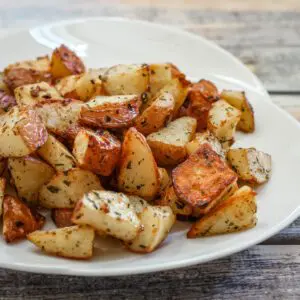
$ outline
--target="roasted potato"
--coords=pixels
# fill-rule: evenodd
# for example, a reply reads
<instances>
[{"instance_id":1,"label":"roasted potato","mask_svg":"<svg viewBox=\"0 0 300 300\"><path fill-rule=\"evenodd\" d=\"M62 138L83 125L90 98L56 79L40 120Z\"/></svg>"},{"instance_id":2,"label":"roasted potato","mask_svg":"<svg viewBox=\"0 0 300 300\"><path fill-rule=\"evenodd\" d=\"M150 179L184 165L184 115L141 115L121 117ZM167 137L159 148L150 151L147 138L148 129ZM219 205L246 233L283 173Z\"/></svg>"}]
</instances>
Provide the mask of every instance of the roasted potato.
<instances>
[{"instance_id":1,"label":"roasted potato","mask_svg":"<svg viewBox=\"0 0 300 300\"><path fill-rule=\"evenodd\" d=\"M65 146L52 135L49 134L48 137L47 142L37 150L38 155L44 159L47 162L57 171L66 171L72 168L75 168L77 163L74 157L73 156Z\"/></svg>"},{"instance_id":2,"label":"roasted potato","mask_svg":"<svg viewBox=\"0 0 300 300\"><path fill-rule=\"evenodd\" d=\"M163 241L168 235L172 227L175 222L176 218L172 211L170 207L166 206L147 206L139 215L143 229L137 236L136 238L131 241L126 243L126 247L131 251L139 253L148 253L154 251Z\"/></svg>"},{"instance_id":3,"label":"roasted potato","mask_svg":"<svg viewBox=\"0 0 300 300\"><path fill-rule=\"evenodd\" d=\"M140 97L135 95L123 95L119 96L98 96L84 105L81 110L80 119L82 123L93 127L108 128L122 128L127 127L131 125L133 120L138 116L141 103Z\"/></svg>"},{"instance_id":4,"label":"roasted potato","mask_svg":"<svg viewBox=\"0 0 300 300\"><path fill-rule=\"evenodd\" d=\"M169 175L167 170L164 168L158 168L159 176L160 187L159 188L159 194L163 193L163 192L168 186L172 184L172 182Z\"/></svg>"},{"instance_id":5,"label":"roasted potato","mask_svg":"<svg viewBox=\"0 0 300 300\"><path fill-rule=\"evenodd\" d=\"M149 87L149 66L146 64L140 64L124 65L119 64L112 67L107 70L102 77L104 91L109 95L139 95L147 91Z\"/></svg>"},{"instance_id":6,"label":"roasted potato","mask_svg":"<svg viewBox=\"0 0 300 300\"><path fill-rule=\"evenodd\" d=\"M53 221L58 228L67 227L74 225L74 224L71 219L72 217L73 212L73 208L56 208L51 210L51 217Z\"/></svg>"},{"instance_id":7,"label":"roasted potato","mask_svg":"<svg viewBox=\"0 0 300 300\"><path fill-rule=\"evenodd\" d=\"M271 156L263 152L259 151L254 148L238 148L236 149L229 149L227 153L227 158L233 170L236 171L240 179L252 183L261 184L265 182L269 179L271 172L272 165Z\"/></svg>"},{"instance_id":8,"label":"roasted potato","mask_svg":"<svg viewBox=\"0 0 300 300\"><path fill-rule=\"evenodd\" d=\"M38 103L38 102L47 100L52 99L58 100L63 98L56 89L45 82L42 82L38 83L25 85L18 87L14 90L16 101L19 107L26 106L32 106Z\"/></svg>"},{"instance_id":9,"label":"roasted potato","mask_svg":"<svg viewBox=\"0 0 300 300\"><path fill-rule=\"evenodd\" d=\"M93 251L93 244L95 236L95 232L91 227L87 226L75 226L77 225L68 227L45 231L35 231L27 235L27 239L45 252L49 254L63 257L67 258L78 259L88 259L92 257Z\"/></svg>"},{"instance_id":10,"label":"roasted potato","mask_svg":"<svg viewBox=\"0 0 300 300\"><path fill-rule=\"evenodd\" d=\"M210 236L220 234L235 232L248 229L254 227L257 221L256 216L256 212L257 210L255 193L249 186L243 186L230 197L212 210L210 212L193 224L187 235L188 238L193 238L203 236Z\"/></svg>"},{"instance_id":11,"label":"roasted potato","mask_svg":"<svg viewBox=\"0 0 300 300\"><path fill-rule=\"evenodd\" d=\"M27 155L35 151L45 143L48 137L47 131L38 114L34 110L20 109L15 106L8 112L0 116L0 157L19 157Z\"/></svg>"},{"instance_id":12,"label":"roasted potato","mask_svg":"<svg viewBox=\"0 0 300 300\"><path fill-rule=\"evenodd\" d=\"M106 232L107 234L122 240L127 241L133 240L137 235L140 229L140 221L135 212L129 200L125 194L108 191L95 191L95 190L85 194L77 204L74 210L72 221L76 224L84 224L89 225L95 229Z\"/></svg>"},{"instance_id":13,"label":"roasted potato","mask_svg":"<svg viewBox=\"0 0 300 300\"><path fill-rule=\"evenodd\" d=\"M14 184L17 190L18 196L23 200L30 204L37 204L39 192L40 188L46 183L53 177L55 173L54 169L44 162L34 157L26 156L27 157L13 158L8 158L8 167Z\"/></svg>"},{"instance_id":14,"label":"roasted potato","mask_svg":"<svg viewBox=\"0 0 300 300\"><path fill-rule=\"evenodd\" d=\"M74 74L80 74L85 72L85 67L83 63L79 57L72 51L64 45L61 45L61 46L55 49L52 54L50 68L51 73L54 78L59 78Z\"/></svg>"},{"instance_id":15,"label":"roasted potato","mask_svg":"<svg viewBox=\"0 0 300 300\"><path fill-rule=\"evenodd\" d=\"M234 141L234 136L236 129L236 127L241 117L241 112L223 100L219 100L213 104L209 112L208 117L208 123L207 127L219 140L224 148L228 148Z\"/></svg>"},{"instance_id":16,"label":"roasted potato","mask_svg":"<svg viewBox=\"0 0 300 300\"><path fill-rule=\"evenodd\" d=\"M173 165L177 164L181 162L185 159L187 154L186 150L185 145L193 139L195 132L197 124L196 119L189 117L182 117L175 120L170 123L164 128L156 132L151 134L147 136L147 141L158 164L163 166L168 165Z\"/></svg>"},{"instance_id":17,"label":"roasted potato","mask_svg":"<svg viewBox=\"0 0 300 300\"><path fill-rule=\"evenodd\" d=\"M75 206L76 202L80 200L84 193L88 192L94 189L103 189L97 176L90 171L84 170L78 168L74 168L67 171L62 172L58 172L49 182L41 187L39 194L39 201L40 205L46 208L71 208Z\"/></svg>"},{"instance_id":18,"label":"roasted potato","mask_svg":"<svg viewBox=\"0 0 300 300\"><path fill-rule=\"evenodd\" d=\"M159 190L159 173L158 168L151 151L144 136L132 127L126 133L122 146L121 158L119 163L118 182L118 186L119 190L126 192L130 194L134 194L149 199L155 197Z\"/></svg>"},{"instance_id":19,"label":"roasted potato","mask_svg":"<svg viewBox=\"0 0 300 300\"><path fill-rule=\"evenodd\" d=\"M4 90L0 88L0 115L5 113L6 112L7 112L13 107L17 105L17 103L15 97L8 91ZM1 80L0 82L1 84Z\"/></svg>"},{"instance_id":20,"label":"roasted potato","mask_svg":"<svg viewBox=\"0 0 300 300\"><path fill-rule=\"evenodd\" d=\"M132 207L138 216L139 216L140 212L141 214L143 210L150 205L147 201L140 197L135 195L127 195L127 197L129 200Z\"/></svg>"},{"instance_id":21,"label":"roasted potato","mask_svg":"<svg viewBox=\"0 0 300 300\"><path fill-rule=\"evenodd\" d=\"M2 216L3 210L3 202L5 193L6 183L6 179L4 178L0 178L0 216Z\"/></svg>"},{"instance_id":22,"label":"roasted potato","mask_svg":"<svg viewBox=\"0 0 300 300\"><path fill-rule=\"evenodd\" d=\"M90 130L83 129L79 131L74 141L73 153L80 167L91 171L95 173L103 176L107 176L111 175L117 164L119 160L121 151L121 144L119 140L107 131L102 132L97 134Z\"/></svg>"},{"instance_id":23,"label":"roasted potato","mask_svg":"<svg viewBox=\"0 0 300 300\"><path fill-rule=\"evenodd\" d=\"M3 202L3 236L7 243L12 242L16 240L25 238L27 234L41 228L45 222L45 218L37 213L33 213L22 201L15 197L9 195L5 195Z\"/></svg>"},{"instance_id":24,"label":"roasted potato","mask_svg":"<svg viewBox=\"0 0 300 300\"><path fill-rule=\"evenodd\" d=\"M175 104L173 96L169 93L160 93L151 105L143 111L141 115L136 119L134 123L137 130L146 136L153 132L155 132L165 126L171 120Z\"/></svg>"},{"instance_id":25,"label":"roasted potato","mask_svg":"<svg viewBox=\"0 0 300 300\"><path fill-rule=\"evenodd\" d=\"M255 128L254 112L252 107L246 97L245 92L236 91L224 90L222 92L220 97L234 107L241 111L241 117L239 123L238 121L237 129L238 129L245 132L253 132Z\"/></svg>"},{"instance_id":26,"label":"roasted potato","mask_svg":"<svg viewBox=\"0 0 300 300\"><path fill-rule=\"evenodd\" d=\"M172 178L175 191L178 197L188 203L193 207L206 209L210 209L214 206L219 203L222 198L237 181L237 176L227 165L211 147L209 144L203 144L197 151L189 156L188 159L176 167L172 172Z\"/></svg>"}]
</instances>

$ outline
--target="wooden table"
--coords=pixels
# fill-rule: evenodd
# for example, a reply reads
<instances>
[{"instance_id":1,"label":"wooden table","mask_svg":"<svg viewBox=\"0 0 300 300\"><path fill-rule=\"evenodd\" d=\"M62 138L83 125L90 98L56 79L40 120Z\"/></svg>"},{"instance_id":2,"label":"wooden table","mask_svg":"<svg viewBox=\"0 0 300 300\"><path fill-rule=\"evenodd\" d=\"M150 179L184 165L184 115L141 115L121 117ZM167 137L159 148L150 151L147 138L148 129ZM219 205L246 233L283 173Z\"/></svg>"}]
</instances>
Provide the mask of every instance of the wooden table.
<instances>
[{"instance_id":1,"label":"wooden table","mask_svg":"<svg viewBox=\"0 0 300 300\"><path fill-rule=\"evenodd\" d=\"M211 39L238 57L253 70L263 82L270 93L274 102L282 107L300 120L300 1L262 0L243 1L231 0L224 1L212 0L207 1L187 0L160 1L132 0L114 0L108 1L98 0L53 0L49 1L37 0L0 0L0 34L20 28L26 28L52 21L90 16L119 16L133 18L174 25ZM80 299L254 299L300 299L300 218L290 226L275 236L261 244L235 255L197 266L166 272L145 275L110 278L89 278L31 274L0 269L0 299Z\"/></svg>"}]
</instances>

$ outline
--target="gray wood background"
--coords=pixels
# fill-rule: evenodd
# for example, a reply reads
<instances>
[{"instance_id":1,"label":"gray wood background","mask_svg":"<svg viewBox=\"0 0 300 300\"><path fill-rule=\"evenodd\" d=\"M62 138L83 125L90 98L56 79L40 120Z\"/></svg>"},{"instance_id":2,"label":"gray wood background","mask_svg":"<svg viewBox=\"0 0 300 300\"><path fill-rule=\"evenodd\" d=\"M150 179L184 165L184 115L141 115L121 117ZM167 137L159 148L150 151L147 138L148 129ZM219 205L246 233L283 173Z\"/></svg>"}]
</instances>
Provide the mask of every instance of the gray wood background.
<instances>
[{"instance_id":1,"label":"gray wood background","mask_svg":"<svg viewBox=\"0 0 300 300\"><path fill-rule=\"evenodd\" d=\"M272 100L300 120L300 1L296 0L281 1L277 0L228 1L166 0L106 0L53 0L49 1L39 0L0 0L0 34L6 34L20 28L26 28L57 20L91 16L119 16L140 19L174 25L211 39L241 59L263 82L272 96ZM79 277L31 274L0 269L0 299L174 299L300 299L300 218L289 227L263 243L240 253L202 265L172 271L141 275L111 278Z\"/></svg>"}]
</instances>

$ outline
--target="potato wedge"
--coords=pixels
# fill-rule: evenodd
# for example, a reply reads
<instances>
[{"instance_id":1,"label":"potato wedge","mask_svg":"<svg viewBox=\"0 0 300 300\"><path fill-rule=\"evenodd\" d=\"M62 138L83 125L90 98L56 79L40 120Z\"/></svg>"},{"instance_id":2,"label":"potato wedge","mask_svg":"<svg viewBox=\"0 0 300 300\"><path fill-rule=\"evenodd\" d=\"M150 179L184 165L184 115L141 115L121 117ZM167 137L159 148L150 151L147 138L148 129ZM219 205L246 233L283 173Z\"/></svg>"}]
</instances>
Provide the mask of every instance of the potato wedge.
<instances>
[{"instance_id":1,"label":"potato wedge","mask_svg":"<svg viewBox=\"0 0 300 300\"><path fill-rule=\"evenodd\" d=\"M78 259L88 259L92 257L93 253L93 244L95 236L95 231L91 227L85 226L75 226L77 225L68 227L45 231L35 231L27 235L27 239L45 252L52 255L60 256L65 258Z\"/></svg>"},{"instance_id":2,"label":"potato wedge","mask_svg":"<svg viewBox=\"0 0 300 300\"><path fill-rule=\"evenodd\" d=\"M217 204L228 191L237 180L237 174L235 174L211 147L209 144L203 144L196 152L190 155L186 161L182 163L174 169L173 168L172 175L174 189L178 197L194 207L206 208L210 209Z\"/></svg>"},{"instance_id":3,"label":"potato wedge","mask_svg":"<svg viewBox=\"0 0 300 300\"><path fill-rule=\"evenodd\" d=\"M6 242L9 243L19 239L27 238L26 237L27 234L41 228L45 222L45 218L37 213L33 213L22 201L17 198L12 196L6 195L3 201L3 235Z\"/></svg>"},{"instance_id":4,"label":"potato wedge","mask_svg":"<svg viewBox=\"0 0 300 300\"><path fill-rule=\"evenodd\" d=\"M181 162L186 158L187 154L186 150L185 145L193 139L195 132L197 124L196 119L189 117L182 117L175 120L170 123L164 128L156 132L151 134L147 136L147 141L158 164L163 166L168 165L173 165L177 164Z\"/></svg>"},{"instance_id":5,"label":"potato wedge","mask_svg":"<svg viewBox=\"0 0 300 300\"><path fill-rule=\"evenodd\" d=\"M48 137L47 142L37 150L38 155L44 159L47 162L57 171L66 171L72 168L75 168L77 163L75 159L68 149L52 135L49 134Z\"/></svg>"},{"instance_id":6,"label":"potato wedge","mask_svg":"<svg viewBox=\"0 0 300 300\"><path fill-rule=\"evenodd\" d=\"M171 120L175 104L173 96L169 93L160 93L151 105L143 111L141 115L135 120L134 124L138 131L147 136L151 133L157 131L166 125Z\"/></svg>"},{"instance_id":7,"label":"potato wedge","mask_svg":"<svg viewBox=\"0 0 300 300\"><path fill-rule=\"evenodd\" d=\"M108 191L95 191L95 190L85 194L75 207L72 220L75 224L84 224L89 225L95 229L106 232L107 234L125 241L130 241L136 237L140 229L140 222L129 200L125 194Z\"/></svg>"},{"instance_id":8,"label":"potato wedge","mask_svg":"<svg viewBox=\"0 0 300 300\"><path fill-rule=\"evenodd\" d=\"M46 208L70 208L74 207L76 203L80 200L84 193L88 192L94 189L103 189L97 176L90 171L84 170L78 168L74 168L67 171L62 172L58 172L49 182L41 187L39 194L39 201L40 205Z\"/></svg>"},{"instance_id":9,"label":"potato wedge","mask_svg":"<svg viewBox=\"0 0 300 300\"><path fill-rule=\"evenodd\" d=\"M144 136L132 127L126 133L122 146L121 158L119 163L118 182L118 186L119 190L130 194L134 194L149 199L155 197L159 189L159 175L158 168L151 151Z\"/></svg>"},{"instance_id":10,"label":"potato wedge","mask_svg":"<svg viewBox=\"0 0 300 300\"><path fill-rule=\"evenodd\" d=\"M55 173L54 169L44 162L34 157L26 156L27 157L15 158L8 158L8 167L14 184L17 190L19 198L26 202L30 204L37 204L39 193L40 188L46 183L53 177Z\"/></svg>"},{"instance_id":11,"label":"potato wedge","mask_svg":"<svg viewBox=\"0 0 300 300\"><path fill-rule=\"evenodd\" d=\"M186 144L186 150L188 154L189 155L195 152L202 144L207 143L211 146L214 151L223 159L225 160L225 152L222 147L221 143L219 141L210 131L207 130L203 132L198 132L195 134L195 138L190 142Z\"/></svg>"},{"instance_id":12,"label":"potato wedge","mask_svg":"<svg viewBox=\"0 0 300 300\"><path fill-rule=\"evenodd\" d=\"M67 227L74 225L74 224L71 219L72 217L73 212L73 208L56 208L51 210L51 217L53 221L58 228Z\"/></svg>"},{"instance_id":13,"label":"potato wedge","mask_svg":"<svg viewBox=\"0 0 300 300\"><path fill-rule=\"evenodd\" d=\"M253 132L255 129L254 111L245 94L245 92L237 91L223 90L221 94L220 98L224 100L234 107L240 110L241 112L241 117L239 123L238 121L237 129L238 129L245 132Z\"/></svg>"},{"instance_id":14,"label":"potato wedge","mask_svg":"<svg viewBox=\"0 0 300 300\"><path fill-rule=\"evenodd\" d=\"M138 216L139 216L140 212L141 214L143 210L150 205L147 201L140 197L135 195L127 195L128 198L132 207Z\"/></svg>"},{"instance_id":15,"label":"potato wedge","mask_svg":"<svg viewBox=\"0 0 300 300\"><path fill-rule=\"evenodd\" d=\"M256 212L257 210L255 193L249 186L243 186L230 197L212 210L209 213L193 224L187 235L188 238L194 238L204 236L208 236L236 232L254 227L256 224Z\"/></svg>"},{"instance_id":16,"label":"potato wedge","mask_svg":"<svg viewBox=\"0 0 300 300\"><path fill-rule=\"evenodd\" d=\"M259 151L254 148L238 148L236 149L229 149L227 153L227 158L229 163L234 171L236 171L238 175L241 180L246 181L250 183L261 184L269 180L271 172L272 166L271 156L263 152Z\"/></svg>"},{"instance_id":17,"label":"potato wedge","mask_svg":"<svg viewBox=\"0 0 300 300\"><path fill-rule=\"evenodd\" d=\"M117 164L120 158L121 150L121 144L119 140L107 131L97 134L90 130L83 129L79 131L74 141L73 153L78 162L79 166L83 168L91 171L95 173L103 176L107 176L111 175Z\"/></svg>"},{"instance_id":18,"label":"potato wedge","mask_svg":"<svg viewBox=\"0 0 300 300\"><path fill-rule=\"evenodd\" d=\"M149 87L149 66L146 64L139 64L124 65L115 65L108 69L102 77L104 91L109 95L139 95L147 91Z\"/></svg>"},{"instance_id":19,"label":"potato wedge","mask_svg":"<svg viewBox=\"0 0 300 300\"><path fill-rule=\"evenodd\" d=\"M159 194L163 193L166 188L170 185L172 184L172 182L169 175L167 170L164 168L158 168L159 176L160 187L159 188Z\"/></svg>"},{"instance_id":20,"label":"potato wedge","mask_svg":"<svg viewBox=\"0 0 300 300\"><path fill-rule=\"evenodd\" d=\"M35 151L45 143L48 137L47 131L38 114L34 110L20 109L15 106L8 112L0 116L0 157L19 157L27 155Z\"/></svg>"},{"instance_id":21,"label":"potato wedge","mask_svg":"<svg viewBox=\"0 0 300 300\"><path fill-rule=\"evenodd\" d=\"M125 244L127 248L131 251L139 253L149 253L155 250L163 241L168 235L172 227L175 222L176 218L170 207L166 206L147 206L139 215L143 229L137 236L136 238L129 242Z\"/></svg>"},{"instance_id":22,"label":"potato wedge","mask_svg":"<svg viewBox=\"0 0 300 300\"><path fill-rule=\"evenodd\" d=\"M52 54L50 68L51 73L54 78L59 78L67 76L74 74L80 74L85 72L85 67L83 63L79 57L72 51L64 45L61 45L61 46L55 49Z\"/></svg>"},{"instance_id":23,"label":"potato wedge","mask_svg":"<svg viewBox=\"0 0 300 300\"><path fill-rule=\"evenodd\" d=\"M123 95L119 96L98 96L92 100L86 103L82 108L80 118L81 122L85 124L93 127L108 128L122 128L127 127L131 125L133 120L138 116L141 103L140 97L135 95Z\"/></svg>"},{"instance_id":24,"label":"potato wedge","mask_svg":"<svg viewBox=\"0 0 300 300\"><path fill-rule=\"evenodd\" d=\"M18 87L14 90L16 101L19 107L26 106L32 106L38 103L38 102L47 100L52 99L58 100L63 98L56 89L45 82L42 82L38 83L25 85Z\"/></svg>"},{"instance_id":25,"label":"potato wedge","mask_svg":"<svg viewBox=\"0 0 300 300\"><path fill-rule=\"evenodd\" d=\"M6 179L4 178L0 178L0 216L2 216L3 210L3 202L5 193L6 183Z\"/></svg>"},{"instance_id":26,"label":"potato wedge","mask_svg":"<svg viewBox=\"0 0 300 300\"><path fill-rule=\"evenodd\" d=\"M238 122L240 121L241 115L240 111L229 104L224 100L219 100L213 104L209 112L208 117L208 122L207 127L219 140L224 148L228 148L234 141L234 136Z\"/></svg>"}]
</instances>

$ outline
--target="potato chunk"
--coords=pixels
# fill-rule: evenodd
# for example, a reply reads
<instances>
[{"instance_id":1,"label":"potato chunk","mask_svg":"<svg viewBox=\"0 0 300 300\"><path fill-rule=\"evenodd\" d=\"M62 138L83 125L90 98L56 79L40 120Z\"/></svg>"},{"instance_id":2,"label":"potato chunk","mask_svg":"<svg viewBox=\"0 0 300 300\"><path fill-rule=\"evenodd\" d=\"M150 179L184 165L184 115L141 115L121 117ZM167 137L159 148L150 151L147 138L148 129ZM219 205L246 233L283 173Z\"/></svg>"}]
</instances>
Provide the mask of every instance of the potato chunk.
<instances>
[{"instance_id":1,"label":"potato chunk","mask_svg":"<svg viewBox=\"0 0 300 300\"><path fill-rule=\"evenodd\" d=\"M103 86L105 90L108 95L139 95L147 91L149 86L149 65L145 64L120 65L116 65L108 69L105 73L102 78L103 82Z\"/></svg>"},{"instance_id":2,"label":"potato chunk","mask_svg":"<svg viewBox=\"0 0 300 300\"><path fill-rule=\"evenodd\" d=\"M48 83L44 82L39 82L41 83L30 84L18 87L14 91L17 103L19 107L26 106L31 106L36 104L41 101L49 100L50 99L54 99L58 100L63 98L54 87L50 86Z\"/></svg>"},{"instance_id":3,"label":"potato chunk","mask_svg":"<svg viewBox=\"0 0 300 300\"><path fill-rule=\"evenodd\" d=\"M0 156L3 157L19 157L27 155L33 152L45 143L48 137L47 131L38 114L34 110L20 109L17 107L13 107L9 112L0 116Z\"/></svg>"},{"instance_id":4,"label":"potato chunk","mask_svg":"<svg viewBox=\"0 0 300 300\"><path fill-rule=\"evenodd\" d=\"M103 231L110 235L125 241L130 241L136 237L140 228L140 222L129 200L125 194L108 191L95 191L95 190L85 194L75 207L72 220L75 224L87 224L97 230Z\"/></svg>"},{"instance_id":5,"label":"potato chunk","mask_svg":"<svg viewBox=\"0 0 300 300\"><path fill-rule=\"evenodd\" d=\"M243 186L230 197L212 210L206 215L193 224L187 235L188 238L193 238L203 236L210 236L220 234L230 233L245 230L254 227L256 224L256 212L257 210L255 193L249 186Z\"/></svg>"},{"instance_id":6,"label":"potato chunk","mask_svg":"<svg viewBox=\"0 0 300 300\"><path fill-rule=\"evenodd\" d=\"M39 200L41 205L46 208L71 208L75 206L76 202L80 200L84 193L88 192L94 189L103 189L97 176L90 171L84 170L78 168L74 168L64 172L60 172L55 175L48 183L42 186L39 193Z\"/></svg>"},{"instance_id":7,"label":"potato chunk","mask_svg":"<svg viewBox=\"0 0 300 300\"><path fill-rule=\"evenodd\" d=\"M156 132L151 134L147 137L147 141L152 151L155 158L159 165L173 165L177 164L181 162L185 159L187 154L186 150L185 145L193 139L195 132L197 124L196 119L189 117L182 117L175 120L170 123L164 128Z\"/></svg>"},{"instance_id":8,"label":"potato chunk","mask_svg":"<svg viewBox=\"0 0 300 300\"><path fill-rule=\"evenodd\" d=\"M236 91L224 90L221 94L221 99L223 99L231 105L241 111L241 117L239 122L237 126L237 130L238 129L245 132L253 132L255 128L254 112L252 107L246 97L245 92Z\"/></svg>"},{"instance_id":9,"label":"potato chunk","mask_svg":"<svg viewBox=\"0 0 300 300\"><path fill-rule=\"evenodd\" d=\"M83 129L80 130L75 139L73 149L73 153L77 160L81 168L87 169L97 174L105 176L109 176L114 171L115 167L119 160L121 151L121 144L119 140L107 131L97 134L89 130Z\"/></svg>"},{"instance_id":10,"label":"potato chunk","mask_svg":"<svg viewBox=\"0 0 300 300\"><path fill-rule=\"evenodd\" d=\"M39 191L41 187L46 183L53 177L55 173L53 169L47 164L39 159L27 156L28 157L14 158L8 158L8 166L11 176L20 198L31 204L37 204Z\"/></svg>"},{"instance_id":11,"label":"potato chunk","mask_svg":"<svg viewBox=\"0 0 300 300\"><path fill-rule=\"evenodd\" d=\"M127 195L128 199L129 199L130 203L132 206L137 215L139 215L144 209L150 205L147 201L142 198L138 196L132 195Z\"/></svg>"},{"instance_id":12,"label":"potato chunk","mask_svg":"<svg viewBox=\"0 0 300 300\"><path fill-rule=\"evenodd\" d=\"M122 128L127 127L131 125L133 120L138 116L141 103L140 97L135 95L123 95L119 96L98 96L92 100L88 102L82 107L81 114L80 118L82 123L95 127L108 128Z\"/></svg>"},{"instance_id":13,"label":"potato chunk","mask_svg":"<svg viewBox=\"0 0 300 300\"><path fill-rule=\"evenodd\" d=\"M51 61L51 66L50 70L53 77L55 78L59 78L74 74L80 74L85 72L85 67L83 63L79 57L72 51L64 45L61 45L61 46L55 49L52 54Z\"/></svg>"},{"instance_id":14,"label":"potato chunk","mask_svg":"<svg viewBox=\"0 0 300 300\"><path fill-rule=\"evenodd\" d=\"M159 189L159 176L158 169L150 148L147 143L146 138L133 127L126 132L122 147L121 157L119 165L118 184L118 188L122 191L151 199L156 195Z\"/></svg>"},{"instance_id":15,"label":"potato chunk","mask_svg":"<svg viewBox=\"0 0 300 300\"><path fill-rule=\"evenodd\" d=\"M263 152L259 151L254 148L239 148L235 149L229 149L227 153L227 158L231 166L237 173L240 179L253 183L261 184L265 182L269 179L271 172L271 164L272 164L270 155Z\"/></svg>"},{"instance_id":16,"label":"potato chunk","mask_svg":"<svg viewBox=\"0 0 300 300\"><path fill-rule=\"evenodd\" d=\"M159 194L163 193L163 192L172 182L169 175L167 170L164 168L158 168L159 176L160 187L159 188Z\"/></svg>"},{"instance_id":17,"label":"potato chunk","mask_svg":"<svg viewBox=\"0 0 300 300\"><path fill-rule=\"evenodd\" d=\"M31 233L27 235L28 240L34 244L45 252L52 255L60 256L65 258L78 259L88 259L92 257L93 251L93 244L95 236L95 233L93 229L87 226L72 226L68 227L45 231L36 231Z\"/></svg>"},{"instance_id":18,"label":"potato chunk","mask_svg":"<svg viewBox=\"0 0 300 300\"><path fill-rule=\"evenodd\" d=\"M14 95L11 94L10 91L4 90L0 88L0 114L4 114L4 113L9 111L11 108L17 105L16 99L15 99ZM1 80L0 83L1 85Z\"/></svg>"},{"instance_id":19,"label":"potato chunk","mask_svg":"<svg viewBox=\"0 0 300 300\"><path fill-rule=\"evenodd\" d=\"M71 219L72 217L73 212L73 208L56 208L51 210L51 217L53 221L58 228L66 227L74 225L74 224Z\"/></svg>"},{"instance_id":20,"label":"potato chunk","mask_svg":"<svg viewBox=\"0 0 300 300\"><path fill-rule=\"evenodd\" d=\"M172 172L172 177L175 191L178 197L195 207L205 208L209 207L210 209L217 204L237 180L237 176L208 144L203 144L197 151L189 156L187 160L175 168Z\"/></svg>"},{"instance_id":21,"label":"potato chunk","mask_svg":"<svg viewBox=\"0 0 300 300\"><path fill-rule=\"evenodd\" d=\"M208 123L207 127L219 140L225 148L229 147L234 141L234 136L238 122L240 121L241 116L241 112L223 100L219 100L213 104L209 112L208 117Z\"/></svg>"}]
</instances>

